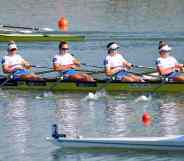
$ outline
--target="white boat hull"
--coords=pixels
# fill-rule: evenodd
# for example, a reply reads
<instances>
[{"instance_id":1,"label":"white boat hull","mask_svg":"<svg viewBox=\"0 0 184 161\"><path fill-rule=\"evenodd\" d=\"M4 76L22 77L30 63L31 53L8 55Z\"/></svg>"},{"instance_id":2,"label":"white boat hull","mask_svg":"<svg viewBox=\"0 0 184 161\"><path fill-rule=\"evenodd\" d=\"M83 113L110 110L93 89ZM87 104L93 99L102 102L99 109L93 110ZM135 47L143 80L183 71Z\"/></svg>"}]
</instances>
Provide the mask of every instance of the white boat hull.
<instances>
[{"instance_id":1,"label":"white boat hull","mask_svg":"<svg viewBox=\"0 0 184 161\"><path fill-rule=\"evenodd\" d=\"M140 149L159 150L184 150L184 136L170 136L166 137L143 137L131 138L127 137L117 138L65 138L61 137L57 139L53 138L47 138L47 140L48 140L54 144L63 148L115 148L134 149Z\"/></svg>"}]
</instances>

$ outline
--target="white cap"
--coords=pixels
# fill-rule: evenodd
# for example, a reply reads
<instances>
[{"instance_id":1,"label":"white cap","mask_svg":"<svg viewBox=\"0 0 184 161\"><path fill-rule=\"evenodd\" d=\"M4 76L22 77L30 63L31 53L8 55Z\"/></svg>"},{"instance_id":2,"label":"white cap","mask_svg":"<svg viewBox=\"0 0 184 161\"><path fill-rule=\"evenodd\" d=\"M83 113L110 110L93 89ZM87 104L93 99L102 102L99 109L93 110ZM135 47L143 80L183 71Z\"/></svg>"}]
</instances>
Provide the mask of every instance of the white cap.
<instances>
[{"instance_id":1,"label":"white cap","mask_svg":"<svg viewBox=\"0 0 184 161\"><path fill-rule=\"evenodd\" d=\"M15 43L10 43L8 46L8 50L17 49L17 47Z\"/></svg>"},{"instance_id":2,"label":"white cap","mask_svg":"<svg viewBox=\"0 0 184 161\"><path fill-rule=\"evenodd\" d=\"M108 49L115 50L121 47L117 44L115 43L111 44L108 48Z\"/></svg>"},{"instance_id":3,"label":"white cap","mask_svg":"<svg viewBox=\"0 0 184 161\"><path fill-rule=\"evenodd\" d=\"M170 46L166 45L165 44L162 48L161 47L159 51L161 52L163 51L167 52L172 50L172 48Z\"/></svg>"}]
</instances>

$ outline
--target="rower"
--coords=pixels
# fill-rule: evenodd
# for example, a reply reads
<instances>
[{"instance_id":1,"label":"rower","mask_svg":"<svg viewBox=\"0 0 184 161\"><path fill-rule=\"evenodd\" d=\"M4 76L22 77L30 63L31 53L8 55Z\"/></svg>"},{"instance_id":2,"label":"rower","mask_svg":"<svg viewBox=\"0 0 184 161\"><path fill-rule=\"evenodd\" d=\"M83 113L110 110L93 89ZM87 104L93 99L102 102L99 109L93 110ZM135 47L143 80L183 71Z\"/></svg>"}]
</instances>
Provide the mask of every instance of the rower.
<instances>
[{"instance_id":1,"label":"rower","mask_svg":"<svg viewBox=\"0 0 184 161\"><path fill-rule=\"evenodd\" d=\"M57 124L53 124L52 127L52 137L56 139L58 139L60 137L66 137L66 134L59 134L58 132L58 128Z\"/></svg>"},{"instance_id":2,"label":"rower","mask_svg":"<svg viewBox=\"0 0 184 161\"><path fill-rule=\"evenodd\" d=\"M10 42L7 49L8 53L7 55L3 57L2 62L2 68L4 73L11 74L13 77L13 79L24 79L37 80L41 78L30 71L31 67L30 63L28 62L24 59L18 54L17 53L17 46L14 41L10 41Z\"/></svg>"},{"instance_id":3,"label":"rower","mask_svg":"<svg viewBox=\"0 0 184 161\"><path fill-rule=\"evenodd\" d=\"M178 62L174 57L170 55L170 50L171 52L172 48L166 44L162 46L159 51L160 56L161 57L157 58L156 63L157 70L162 77L166 80L173 81L184 81L184 77L181 72L184 66L183 64L178 63Z\"/></svg>"},{"instance_id":4,"label":"rower","mask_svg":"<svg viewBox=\"0 0 184 161\"><path fill-rule=\"evenodd\" d=\"M60 76L61 76L65 79L63 80L71 80L87 82L94 82L95 80L89 75L88 74L77 71L78 70L80 69L80 61L75 58L70 54L69 50L69 46L66 41L61 41L59 45L59 52L58 54L54 56L53 61L53 68L54 70L59 72Z\"/></svg>"},{"instance_id":5,"label":"rower","mask_svg":"<svg viewBox=\"0 0 184 161\"><path fill-rule=\"evenodd\" d=\"M143 80L139 76L132 74L128 72L128 69L132 68L134 65L130 63L126 60L124 58L118 51L118 50L120 47L117 43L113 42L110 42L107 46L107 52L108 54L105 59L104 63L105 67L105 71L106 75L111 77L115 77L115 80L117 80L131 82L143 82Z\"/></svg>"}]
</instances>

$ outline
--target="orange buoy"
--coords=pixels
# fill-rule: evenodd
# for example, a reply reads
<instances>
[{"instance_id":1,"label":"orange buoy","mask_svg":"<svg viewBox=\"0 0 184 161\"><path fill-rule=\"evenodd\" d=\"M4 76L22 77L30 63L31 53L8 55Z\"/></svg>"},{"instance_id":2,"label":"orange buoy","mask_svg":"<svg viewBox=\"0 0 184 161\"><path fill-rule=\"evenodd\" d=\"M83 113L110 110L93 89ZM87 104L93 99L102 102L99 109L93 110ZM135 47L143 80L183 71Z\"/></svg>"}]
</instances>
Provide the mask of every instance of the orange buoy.
<instances>
[{"instance_id":1,"label":"orange buoy","mask_svg":"<svg viewBox=\"0 0 184 161\"><path fill-rule=\"evenodd\" d=\"M67 31L68 29L69 24L67 19L65 17L61 17L58 22L58 26L61 31Z\"/></svg>"},{"instance_id":2,"label":"orange buoy","mask_svg":"<svg viewBox=\"0 0 184 161\"><path fill-rule=\"evenodd\" d=\"M150 114L146 112L145 111L142 117L142 120L144 124L145 126L146 124L146 126L151 124L151 119L152 121Z\"/></svg>"}]
</instances>

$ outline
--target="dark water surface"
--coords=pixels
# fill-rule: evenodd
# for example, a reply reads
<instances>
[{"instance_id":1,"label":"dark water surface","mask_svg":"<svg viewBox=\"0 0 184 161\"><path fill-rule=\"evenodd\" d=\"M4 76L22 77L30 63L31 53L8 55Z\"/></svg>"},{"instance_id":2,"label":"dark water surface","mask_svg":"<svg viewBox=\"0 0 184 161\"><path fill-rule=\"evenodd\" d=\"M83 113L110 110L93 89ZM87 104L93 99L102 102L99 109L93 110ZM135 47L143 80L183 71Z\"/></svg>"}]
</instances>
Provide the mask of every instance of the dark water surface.
<instances>
[{"instance_id":1,"label":"dark water surface","mask_svg":"<svg viewBox=\"0 0 184 161\"><path fill-rule=\"evenodd\" d=\"M62 150L46 141L45 138L50 135L50 129L52 124L58 122L61 131L69 136L74 137L80 135L87 137L106 137L137 136L161 136L177 134L184 134L184 129L183 125L184 117L184 98L183 94L166 94L154 95L146 101L139 100L142 94L120 93L111 94L107 93L101 93L101 97L96 100L91 101L87 100L88 93L61 93L22 91L12 91L0 90L0 160L5 161L35 161L39 160L50 161L99 161L104 160L108 161L131 160L145 160L172 161L170 160L183 161L183 154L179 153L140 151L100 151L96 150L80 151ZM64 15L69 19L70 25L70 31L83 34L87 37L85 42L70 42L71 52L83 62L94 65L103 66L103 60L106 53L105 49L106 45L109 41L117 41L121 47L121 51L128 60L137 65L154 66L154 62L158 55L157 47L159 39L166 39L173 49L172 54L177 57L179 61L184 62L183 54L184 48L184 23L183 19L184 15L184 0L115 0L49 0L33 0L29 1L25 0L15 0L7 1L1 0L0 15L1 13L1 24L8 24L24 26L31 26L48 27L57 29L57 21L60 16ZM51 66L52 56L57 53L57 42L41 42L37 43L18 43L19 53L35 65ZM152 117L152 124L149 126L144 126L141 119L143 112L149 112ZM0 43L0 50L1 58L6 52L6 43Z\"/></svg>"}]
</instances>

